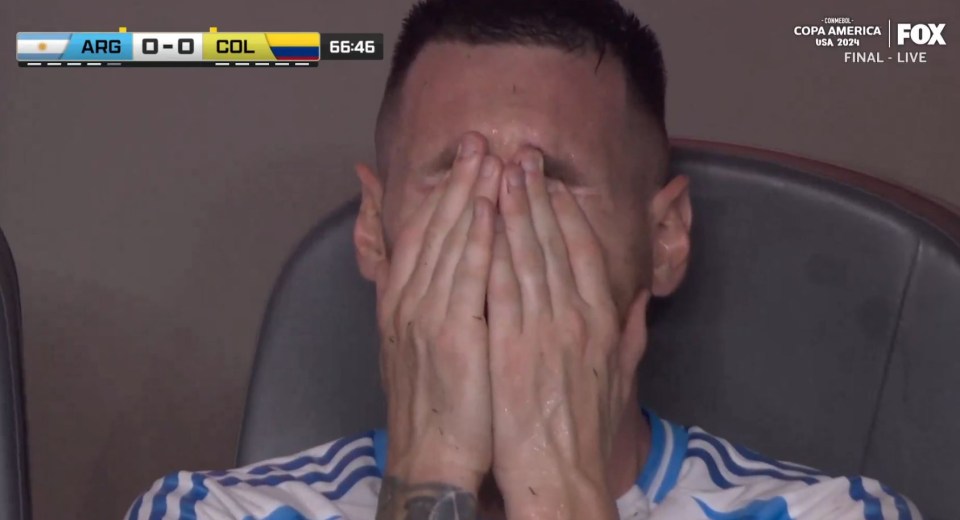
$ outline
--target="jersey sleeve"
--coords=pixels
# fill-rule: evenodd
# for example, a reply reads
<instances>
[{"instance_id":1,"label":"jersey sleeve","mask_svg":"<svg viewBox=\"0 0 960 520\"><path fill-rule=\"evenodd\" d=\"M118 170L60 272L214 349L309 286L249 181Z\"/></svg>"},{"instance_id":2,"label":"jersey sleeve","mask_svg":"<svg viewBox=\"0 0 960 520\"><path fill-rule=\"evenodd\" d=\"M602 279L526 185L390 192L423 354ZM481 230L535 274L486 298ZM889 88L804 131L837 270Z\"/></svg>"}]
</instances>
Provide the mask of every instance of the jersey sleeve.
<instances>
[{"instance_id":1,"label":"jersey sleeve","mask_svg":"<svg viewBox=\"0 0 960 520\"><path fill-rule=\"evenodd\" d=\"M130 506L124 520L337 520L350 518L334 502L305 484L291 481L279 486L267 486L231 485L238 477L235 472L211 475L204 473L183 471L170 474L158 480Z\"/></svg>"},{"instance_id":2,"label":"jersey sleeve","mask_svg":"<svg viewBox=\"0 0 960 520\"><path fill-rule=\"evenodd\" d=\"M845 477L830 479L785 495L791 517L797 520L815 520L826 518L841 520L921 520L922 516L918 509L909 499L887 486L875 480L864 477Z\"/></svg>"},{"instance_id":3,"label":"jersey sleeve","mask_svg":"<svg viewBox=\"0 0 960 520\"><path fill-rule=\"evenodd\" d=\"M373 520L381 479L376 464L371 436L361 435L342 439L290 456L276 458L233 470L195 472L181 471L172 473L158 480L129 507L125 520Z\"/></svg>"},{"instance_id":4,"label":"jersey sleeve","mask_svg":"<svg viewBox=\"0 0 960 520\"><path fill-rule=\"evenodd\" d=\"M771 459L745 448L709 434L698 428L691 428L684 461L676 488L658 509L663 511L665 519L676 517L718 520L740 520L748 518L776 520L918 520L923 517L915 505L903 495L873 479L864 477L835 477L803 465Z\"/></svg>"},{"instance_id":5,"label":"jersey sleeve","mask_svg":"<svg viewBox=\"0 0 960 520\"><path fill-rule=\"evenodd\" d=\"M125 520L185 520L189 519L206 520L239 520L248 517L258 518L257 512L244 507L221 490L216 481L201 473L175 472L155 481L151 487L134 502L128 511Z\"/></svg>"},{"instance_id":6,"label":"jersey sleeve","mask_svg":"<svg viewBox=\"0 0 960 520\"><path fill-rule=\"evenodd\" d=\"M659 516L653 516L656 520L677 518L711 520L743 520L747 519L790 520L922 520L922 515L910 500L891 489L874 480L861 477L847 478L837 478L825 477L813 483L789 482L777 482L771 479L756 482L750 486L742 485L723 489L701 490L689 494L680 493L670 498L658 508Z\"/></svg>"}]
</instances>

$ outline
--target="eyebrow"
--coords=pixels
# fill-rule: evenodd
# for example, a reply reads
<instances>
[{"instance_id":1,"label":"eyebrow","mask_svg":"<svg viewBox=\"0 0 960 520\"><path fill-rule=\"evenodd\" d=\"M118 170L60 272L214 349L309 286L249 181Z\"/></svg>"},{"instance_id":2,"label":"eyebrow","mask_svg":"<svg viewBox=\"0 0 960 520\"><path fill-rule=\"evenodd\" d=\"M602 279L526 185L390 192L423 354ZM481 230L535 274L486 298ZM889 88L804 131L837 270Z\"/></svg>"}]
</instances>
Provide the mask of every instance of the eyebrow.
<instances>
[{"instance_id":1,"label":"eyebrow","mask_svg":"<svg viewBox=\"0 0 960 520\"><path fill-rule=\"evenodd\" d=\"M562 182L572 187L584 185L585 175L577 167L567 160L552 155L539 150L543 155L545 176ZM441 172L450 168L456 159L458 141L454 140L430 161L425 164L422 170L424 174L432 174Z\"/></svg>"}]
</instances>

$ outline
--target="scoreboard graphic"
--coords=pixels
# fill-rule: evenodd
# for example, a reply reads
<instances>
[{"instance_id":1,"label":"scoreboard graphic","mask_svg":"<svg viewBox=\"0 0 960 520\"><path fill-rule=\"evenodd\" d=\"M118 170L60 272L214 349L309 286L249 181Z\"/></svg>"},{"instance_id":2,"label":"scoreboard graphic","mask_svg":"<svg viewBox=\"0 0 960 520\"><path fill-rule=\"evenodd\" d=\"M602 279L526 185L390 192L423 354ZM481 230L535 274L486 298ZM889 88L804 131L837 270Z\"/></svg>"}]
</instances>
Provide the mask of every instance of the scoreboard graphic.
<instances>
[{"instance_id":1,"label":"scoreboard graphic","mask_svg":"<svg viewBox=\"0 0 960 520\"><path fill-rule=\"evenodd\" d=\"M17 32L17 60L20 67L101 66L106 67L137 66L187 67L192 66L233 67L315 67L323 60L383 60L383 35L379 33L330 33L322 35L318 32L219 32L216 27L210 27L209 32L128 32L124 26L115 32Z\"/></svg>"}]
</instances>

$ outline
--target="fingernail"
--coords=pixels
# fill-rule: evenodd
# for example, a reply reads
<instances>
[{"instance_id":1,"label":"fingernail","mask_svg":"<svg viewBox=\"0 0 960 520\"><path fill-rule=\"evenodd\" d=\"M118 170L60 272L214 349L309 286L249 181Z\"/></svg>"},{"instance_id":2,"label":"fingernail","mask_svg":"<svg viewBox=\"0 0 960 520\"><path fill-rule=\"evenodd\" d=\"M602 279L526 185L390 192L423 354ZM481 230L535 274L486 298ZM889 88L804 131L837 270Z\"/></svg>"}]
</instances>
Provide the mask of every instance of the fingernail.
<instances>
[{"instance_id":1,"label":"fingernail","mask_svg":"<svg viewBox=\"0 0 960 520\"><path fill-rule=\"evenodd\" d=\"M546 179L546 189L548 193L556 193L560 192L560 188L561 182L554 179Z\"/></svg>"},{"instance_id":2,"label":"fingernail","mask_svg":"<svg viewBox=\"0 0 960 520\"><path fill-rule=\"evenodd\" d=\"M471 157L477 153L477 144L474 139L464 138L461 142L458 151L458 158L467 158Z\"/></svg>"},{"instance_id":3,"label":"fingernail","mask_svg":"<svg viewBox=\"0 0 960 520\"><path fill-rule=\"evenodd\" d=\"M482 217L485 213L486 209L479 199L474 201L474 217Z\"/></svg>"},{"instance_id":4,"label":"fingernail","mask_svg":"<svg viewBox=\"0 0 960 520\"><path fill-rule=\"evenodd\" d=\"M510 173L508 176L508 182L510 186L517 187L522 187L524 184L524 174L520 171L516 169L511 169Z\"/></svg>"},{"instance_id":5,"label":"fingernail","mask_svg":"<svg viewBox=\"0 0 960 520\"><path fill-rule=\"evenodd\" d=\"M521 166L526 173L532 173L536 171L537 165L537 161L532 158L528 157L521 160Z\"/></svg>"}]
</instances>

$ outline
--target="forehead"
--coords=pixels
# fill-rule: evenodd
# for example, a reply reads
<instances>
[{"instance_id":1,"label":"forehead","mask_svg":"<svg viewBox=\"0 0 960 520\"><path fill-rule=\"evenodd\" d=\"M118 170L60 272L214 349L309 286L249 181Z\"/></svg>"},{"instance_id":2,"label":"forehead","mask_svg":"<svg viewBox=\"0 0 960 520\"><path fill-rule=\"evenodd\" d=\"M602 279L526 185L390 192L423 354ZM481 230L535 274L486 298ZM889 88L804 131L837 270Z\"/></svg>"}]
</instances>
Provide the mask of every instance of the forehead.
<instances>
[{"instance_id":1,"label":"forehead","mask_svg":"<svg viewBox=\"0 0 960 520\"><path fill-rule=\"evenodd\" d=\"M608 56L600 62L596 52L571 52L544 46L508 44L502 45L472 45L460 43L434 43L426 46L417 57L404 83L399 107L396 145L411 167L448 147L465 131L478 131L488 138L492 152L507 160L520 146L531 145L569 161L580 162L577 155L606 157L622 144L629 116L626 81L619 60Z\"/></svg>"}]
</instances>

